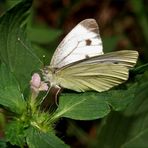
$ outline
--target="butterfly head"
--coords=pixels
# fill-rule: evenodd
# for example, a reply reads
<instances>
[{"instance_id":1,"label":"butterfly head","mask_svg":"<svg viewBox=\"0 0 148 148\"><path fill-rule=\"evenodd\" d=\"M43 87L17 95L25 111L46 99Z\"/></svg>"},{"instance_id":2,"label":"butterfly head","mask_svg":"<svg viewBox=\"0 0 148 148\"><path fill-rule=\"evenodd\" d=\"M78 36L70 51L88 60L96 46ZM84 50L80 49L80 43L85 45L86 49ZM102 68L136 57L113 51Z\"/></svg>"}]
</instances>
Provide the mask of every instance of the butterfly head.
<instances>
[{"instance_id":1,"label":"butterfly head","mask_svg":"<svg viewBox=\"0 0 148 148\"><path fill-rule=\"evenodd\" d=\"M49 85L51 86L55 86L56 84L57 86L56 81L55 69L49 66L45 67L43 68L45 69L42 69L43 78L44 80L45 81L51 84Z\"/></svg>"}]
</instances>

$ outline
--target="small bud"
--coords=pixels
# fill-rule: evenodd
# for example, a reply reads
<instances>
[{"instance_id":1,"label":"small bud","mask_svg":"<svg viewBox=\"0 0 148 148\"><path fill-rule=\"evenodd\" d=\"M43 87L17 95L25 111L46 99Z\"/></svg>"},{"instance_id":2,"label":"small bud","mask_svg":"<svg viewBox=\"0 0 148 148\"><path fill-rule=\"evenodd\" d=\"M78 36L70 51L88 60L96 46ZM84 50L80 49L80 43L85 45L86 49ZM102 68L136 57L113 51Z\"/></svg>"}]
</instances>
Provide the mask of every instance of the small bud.
<instances>
[{"instance_id":1,"label":"small bud","mask_svg":"<svg viewBox=\"0 0 148 148\"><path fill-rule=\"evenodd\" d=\"M34 73L30 82L31 88L31 89L37 93L39 93L39 91L47 91L48 90L48 86L47 83L46 83L43 81L41 81L41 78L39 74L38 73Z\"/></svg>"},{"instance_id":2,"label":"small bud","mask_svg":"<svg viewBox=\"0 0 148 148\"><path fill-rule=\"evenodd\" d=\"M41 91L47 91L48 90L48 86L47 83L46 83L42 81L39 89Z\"/></svg>"},{"instance_id":3,"label":"small bud","mask_svg":"<svg viewBox=\"0 0 148 148\"><path fill-rule=\"evenodd\" d=\"M41 79L38 73L34 73L30 82L31 86L38 88L40 87Z\"/></svg>"}]
</instances>

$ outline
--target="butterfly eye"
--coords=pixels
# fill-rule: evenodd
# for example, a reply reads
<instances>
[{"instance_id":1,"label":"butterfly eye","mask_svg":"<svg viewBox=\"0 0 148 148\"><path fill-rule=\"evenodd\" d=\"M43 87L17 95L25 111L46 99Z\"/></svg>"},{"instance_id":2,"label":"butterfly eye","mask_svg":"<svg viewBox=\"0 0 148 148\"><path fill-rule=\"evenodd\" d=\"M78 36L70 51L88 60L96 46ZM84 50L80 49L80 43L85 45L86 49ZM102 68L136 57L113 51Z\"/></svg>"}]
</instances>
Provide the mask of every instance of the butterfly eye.
<instances>
[{"instance_id":1,"label":"butterfly eye","mask_svg":"<svg viewBox=\"0 0 148 148\"><path fill-rule=\"evenodd\" d=\"M44 74L48 74L49 72L48 67L44 67L42 71Z\"/></svg>"},{"instance_id":2,"label":"butterfly eye","mask_svg":"<svg viewBox=\"0 0 148 148\"><path fill-rule=\"evenodd\" d=\"M47 69L43 71L45 72L43 73L48 74L49 71Z\"/></svg>"}]
</instances>

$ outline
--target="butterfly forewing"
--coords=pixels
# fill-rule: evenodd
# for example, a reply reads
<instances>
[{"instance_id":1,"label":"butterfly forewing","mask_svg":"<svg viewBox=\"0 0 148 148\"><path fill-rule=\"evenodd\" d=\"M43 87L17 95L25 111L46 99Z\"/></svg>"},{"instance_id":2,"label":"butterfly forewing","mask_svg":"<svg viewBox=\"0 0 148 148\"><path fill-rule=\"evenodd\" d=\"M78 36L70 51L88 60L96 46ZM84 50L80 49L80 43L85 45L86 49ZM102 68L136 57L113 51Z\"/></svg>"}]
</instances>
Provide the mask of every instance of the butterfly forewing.
<instances>
[{"instance_id":1,"label":"butterfly forewing","mask_svg":"<svg viewBox=\"0 0 148 148\"><path fill-rule=\"evenodd\" d=\"M78 24L63 40L59 45L56 50L52 58L51 63L50 62L51 67L60 68L68 64L84 59L98 55L99 55L103 54L102 43L99 33L98 25L94 19L86 19Z\"/></svg>"},{"instance_id":2,"label":"butterfly forewing","mask_svg":"<svg viewBox=\"0 0 148 148\"><path fill-rule=\"evenodd\" d=\"M122 51L118 51L107 53L102 55L91 57L87 59L80 60L76 62L72 63L68 65L66 65L63 67L61 68L65 69L64 68L73 66L73 69L76 65L76 67L85 65L86 63L87 65L106 63L119 64L123 66L125 66L129 68L134 66L136 64L138 56L138 52L137 51L129 50L120 50Z\"/></svg>"}]
</instances>

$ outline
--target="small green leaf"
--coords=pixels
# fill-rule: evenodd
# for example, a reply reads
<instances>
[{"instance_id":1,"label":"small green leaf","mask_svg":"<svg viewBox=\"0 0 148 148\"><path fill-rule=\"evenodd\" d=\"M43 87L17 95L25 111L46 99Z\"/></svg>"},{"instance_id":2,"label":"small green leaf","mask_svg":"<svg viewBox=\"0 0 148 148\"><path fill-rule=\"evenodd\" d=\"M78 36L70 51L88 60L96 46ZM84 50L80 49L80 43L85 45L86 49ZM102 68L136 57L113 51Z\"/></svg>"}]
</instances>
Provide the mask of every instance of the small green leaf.
<instances>
[{"instance_id":1,"label":"small green leaf","mask_svg":"<svg viewBox=\"0 0 148 148\"><path fill-rule=\"evenodd\" d=\"M4 64L1 64L0 67L0 104L7 108L13 112L20 114L25 110L26 106L26 104L22 94L21 93L20 88L18 84L18 83L15 78L12 74Z\"/></svg>"},{"instance_id":2,"label":"small green leaf","mask_svg":"<svg viewBox=\"0 0 148 148\"><path fill-rule=\"evenodd\" d=\"M143 65L142 65L132 70L131 72L135 74L142 74L146 71L148 70L148 63Z\"/></svg>"},{"instance_id":3,"label":"small green leaf","mask_svg":"<svg viewBox=\"0 0 148 148\"><path fill-rule=\"evenodd\" d=\"M43 147L44 148L67 148L68 146L56 136L55 135L55 134L51 132L45 133L41 131L38 130L38 129L31 127L27 130L26 134L27 132L26 136L27 134L27 143L29 147L30 148L39 148Z\"/></svg>"},{"instance_id":4,"label":"small green leaf","mask_svg":"<svg viewBox=\"0 0 148 148\"><path fill-rule=\"evenodd\" d=\"M7 65L11 72L13 72L17 80L19 81L21 88L22 92L28 85L30 80L31 74L33 71L39 69L41 65L42 64L40 60L33 51L31 47L30 42L27 40L25 32L25 27L23 24L27 17L27 12L31 6L31 0L25 0L14 7L5 13L0 19L0 37L1 35L0 42L0 60Z\"/></svg>"},{"instance_id":5,"label":"small green leaf","mask_svg":"<svg viewBox=\"0 0 148 148\"><path fill-rule=\"evenodd\" d=\"M17 145L21 147L23 147L25 143L25 139L24 126L23 122L19 122L21 121L19 120L15 121L10 122L12 123L7 124L6 130L5 132L6 140L8 141L13 145Z\"/></svg>"}]
</instances>

